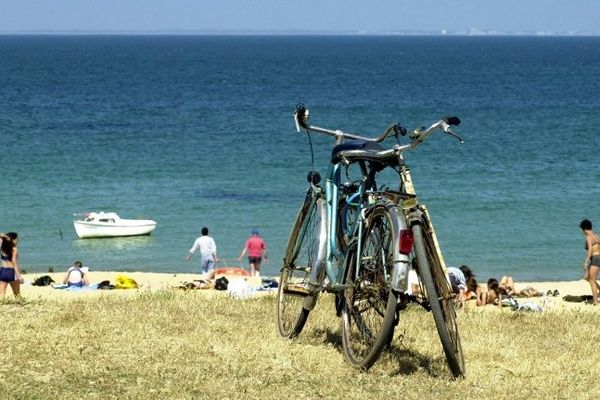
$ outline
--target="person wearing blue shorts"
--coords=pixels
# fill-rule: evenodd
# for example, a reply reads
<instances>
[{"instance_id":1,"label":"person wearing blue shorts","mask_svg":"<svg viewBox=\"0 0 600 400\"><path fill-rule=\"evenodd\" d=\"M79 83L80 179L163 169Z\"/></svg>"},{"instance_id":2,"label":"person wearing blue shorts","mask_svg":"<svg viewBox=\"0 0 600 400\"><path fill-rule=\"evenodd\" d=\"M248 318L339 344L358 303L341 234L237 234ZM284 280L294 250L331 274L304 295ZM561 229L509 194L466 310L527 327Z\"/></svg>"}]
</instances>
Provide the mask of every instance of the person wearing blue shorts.
<instances>
[{"instance_id":1,"label":"person wearing blue shorts","mask_svg":"<svg viewBox=\"0 0 600 400\"><path fill-rule=\"evenodd\" d=\"M7 286L10 285L14 295L17 298L20 294L20 284L23 282L18 264L18 250L17 246L18 236L16 232L10 232L5 234L0 234L1 243L0 246L0 257L1 261L0 274L0 299L5 296Z\"/></svg>"},{"instance_id":2,"label":"person wearing blue shorts","mask_svg":"<svg viewBox=\"0 0 600 400\"><path fill-rule=\"evenodd\" d=\"M187 261L190 261L194 253L199 250L202 258L201 271L206 279L213 279L215 274L215 263L218 262L217 249L214 239L208 235L209 231L207 227L203 227L201 231L201 236L196 239L186 258Z\"/></svg>"}]
</instances>

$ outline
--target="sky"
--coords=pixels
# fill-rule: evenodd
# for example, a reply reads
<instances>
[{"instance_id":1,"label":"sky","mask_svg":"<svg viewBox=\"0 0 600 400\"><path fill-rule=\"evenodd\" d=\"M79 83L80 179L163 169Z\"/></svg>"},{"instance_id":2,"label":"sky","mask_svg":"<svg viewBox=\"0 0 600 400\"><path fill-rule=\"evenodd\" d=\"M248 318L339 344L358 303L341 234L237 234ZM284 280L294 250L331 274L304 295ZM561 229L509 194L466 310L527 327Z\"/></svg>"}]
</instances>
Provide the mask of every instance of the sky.
<instances>
[{"instance_id":1,"label":"sky","mask_svg":"<svg viewBox=\"0 0 600 400\"><path fill-rule=\"evenodd\" d=\"M600 0L350 0L113 0L0 0L0 33L33 32L178 32L331 32L364 33L406 32L484 32L577 33L600 34Z\"/></svg>"}]
</instances>

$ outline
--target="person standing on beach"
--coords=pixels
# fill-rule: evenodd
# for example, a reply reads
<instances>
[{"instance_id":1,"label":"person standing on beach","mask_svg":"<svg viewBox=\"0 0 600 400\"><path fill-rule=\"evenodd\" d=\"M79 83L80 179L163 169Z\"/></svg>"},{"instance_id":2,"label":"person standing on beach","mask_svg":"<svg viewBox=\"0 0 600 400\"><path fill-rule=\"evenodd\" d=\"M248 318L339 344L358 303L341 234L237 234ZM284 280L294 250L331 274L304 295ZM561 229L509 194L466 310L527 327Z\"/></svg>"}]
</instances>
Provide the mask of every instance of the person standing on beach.
<instances>
[{"instance_id":1,"label":"person standing on beach","mask_svg":"<svg viewBox=\"0 0 600 400\"><path fill-rule=\"evenodd\" d=\"M246 242L241 254L237 260L241 261L245 253L248 252L248 257L249 263L251 270L251 276L260 276L260 272L261 262L263 258L268 265L268 258L266 245L263 239L261 238L257 229L252 229L250 238Z\"/></svg>"},{"instance_id":2,"label":"person standing on beach","mask_svg":"<svg viewBox=\"0 0 600 400\"><path fill-rule=\"evenodd\" d=\"M5 296L6 289L9 283L15 297L20 296L20 285L23 281L18 264L18 250L17 246L18 236L16 232L11 232L4 234L0 234L0 239L2 239L0 246L0 256L2 265L0 269L0 299Z\"/></svg>"},{"instance_id":3,"label":"person standing on beach","mask_svg":"<svg viewBox=\"0 0 600 400\"><path fill-rule=\"evenodd\" d=\"M196 239L186 258L187 261L190 261L194 253L199 250L202 258L201 269L206 278L210 279L214 278L215 272L215 264L218 260L216 243L212 237L208 236L209 230L204 226L201 231L201 236Z\"/></svg>"},{"instance_id":4,"label":"person standing on beach","mask_svg":"<svg viewBox=\"0 0 600 400\"><path fill-rule=\"evenodd\" d=\"M583 264L584 274L584 279L588 281L591 288L594 305L598 305L600 301L599 299L600 287L597 281L597 277L600 270L600 236L592 230L592 221L585 219L579 224L586 241L586 257Z\"/></svg>"}]
</instances>

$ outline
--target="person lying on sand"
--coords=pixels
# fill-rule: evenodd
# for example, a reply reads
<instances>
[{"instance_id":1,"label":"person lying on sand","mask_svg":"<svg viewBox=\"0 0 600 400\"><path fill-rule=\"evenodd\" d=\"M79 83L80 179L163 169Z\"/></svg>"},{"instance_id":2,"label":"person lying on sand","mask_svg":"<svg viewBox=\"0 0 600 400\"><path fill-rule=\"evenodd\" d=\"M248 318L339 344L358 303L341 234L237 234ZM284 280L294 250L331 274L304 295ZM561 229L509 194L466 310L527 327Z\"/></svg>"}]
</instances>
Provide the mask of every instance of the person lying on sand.
<instances>
[{"instance_id":1,"label":"person lying on sand","mask_svg":"<svg viewBox=\"0 0 600 400\"><path fill-rule=\"evenodd\" d=\"M212 280L206 279L197 279L199 280L194 280L191 282L184 282L177 286L176 288L185 290L198 289L210 289L214 288L215 284L216 283Z\"/></svg>"},{"instance_id":2,"label":"person lying on sand","mask_svg":"<svg viewBox=\"0 0 600 400\"><path fill-rule=\"evenodd\" d=\"M502 307L502 297L503 295L498 282L496 278L489 278L487 285L487 292L481 291L477 299L477 306L484 306L489 304L496 305L499 307Z\"/></svg>"},{"instance_id":3,"label":"person lying on sand","mask_svg":"<svg viewBox=\"0 0 600 400\"><path fill-rule=\"evenodd\" d=\"M502 295L506 296L531 297L538 297L543 296L543 293L531 286L527 286L518 292L516 291L514 281L511 276L503 276L499 283L499 290ZM555 290L554 292L551 291L547 294L550 295L557 296L559 291Z\"/></svg>"},{"instance_id":4,"label":"person lying on sand","mask_svg":"<svg viewBox=\"0 0 600 400\"><path fill-rule=\"evenodd\" d=\"M516 292L513 279L511 276L503 276L500 281L499 284L499 288L503 293L504 294L509 296L513 296L517 293Z\"/></svg>"}]
</instances>

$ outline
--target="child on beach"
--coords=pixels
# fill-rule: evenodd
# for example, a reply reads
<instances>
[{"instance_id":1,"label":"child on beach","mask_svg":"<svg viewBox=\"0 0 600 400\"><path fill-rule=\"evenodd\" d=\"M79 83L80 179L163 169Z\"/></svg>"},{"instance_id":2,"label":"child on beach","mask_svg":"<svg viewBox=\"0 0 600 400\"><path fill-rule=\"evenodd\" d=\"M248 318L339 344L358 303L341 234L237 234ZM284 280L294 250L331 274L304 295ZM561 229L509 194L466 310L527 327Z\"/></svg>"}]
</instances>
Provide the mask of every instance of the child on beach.
<instances>
[{"instance_id":1,"label":"child on beach","mask_svg":"<svg viewBox=\"0 0 600 400\"><path fill-rule=\"evenodd\" d=\"M81 261L75 261L71 267L67 271L63 280L63 283L69 286L81 287L89 285L88 278L87 280L87 275L83 269Z\"/></svg>"}]
</instances>

